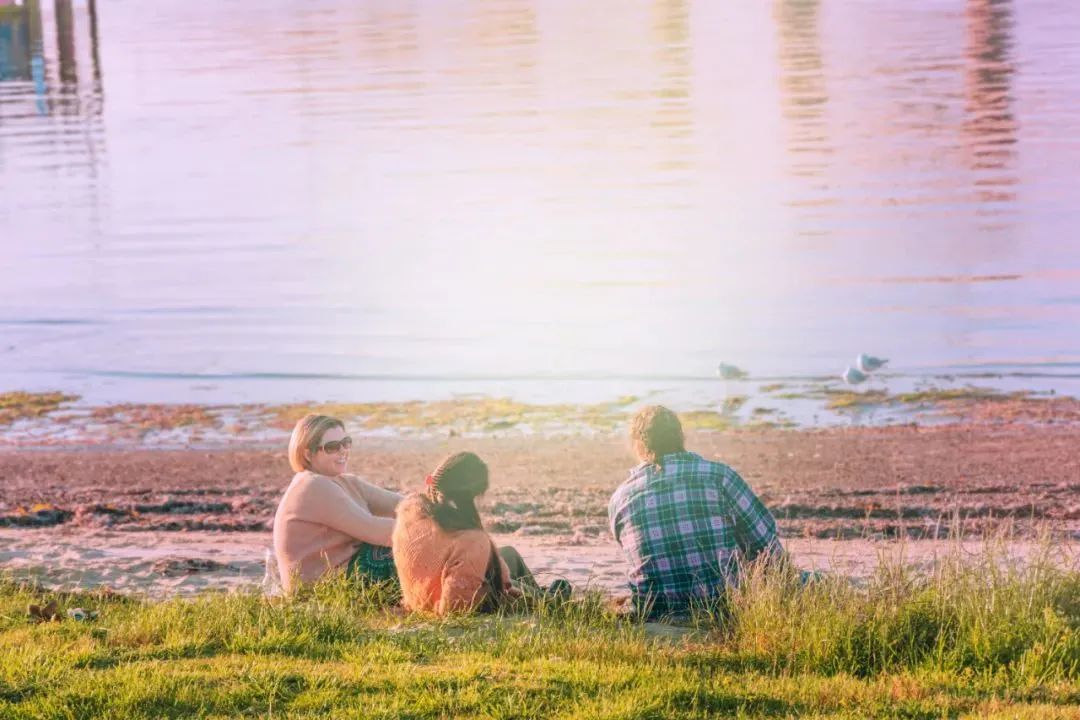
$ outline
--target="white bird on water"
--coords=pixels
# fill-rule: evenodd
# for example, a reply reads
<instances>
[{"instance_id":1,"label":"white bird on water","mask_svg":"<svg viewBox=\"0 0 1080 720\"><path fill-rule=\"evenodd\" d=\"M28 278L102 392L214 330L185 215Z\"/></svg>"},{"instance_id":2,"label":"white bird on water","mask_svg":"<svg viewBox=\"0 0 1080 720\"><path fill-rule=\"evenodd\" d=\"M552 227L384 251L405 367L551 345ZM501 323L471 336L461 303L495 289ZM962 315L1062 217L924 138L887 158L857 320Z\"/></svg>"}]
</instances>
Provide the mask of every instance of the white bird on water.
<instances>
[{"instance_id":1,"label":"white bird on water","mask_svg":"<svg viewBox=\"0 0 1080 720\"><path fill-rule=\"evenodd\" d=\"M742 379L748 376L747 372L741 369L736 366L725 363L720 363L716 370L716 374L723 379L728 380Z\"/></svg>"},{"instance_id":2,"label":"white bird on water","mask_svg":"<svg viewBox=\"0 0 1080 720\"><path fill-rule=\"evenodd\" d=\"M862 352L856 359L856 368L862 373L871 373L881 368L887 364L889 360L872 356Z\"/></svg>"},{"instance_id":3,"label":"white bird on water","mask_svg":"<svg viewBox=\"0 0 1080 720\"><path fill-rule=\"evenodd\" d=\"M841 376L845 383L849 385L856 385L866 381L869 376L860 370L849 366Z\"/></svg>"}]
</instances>

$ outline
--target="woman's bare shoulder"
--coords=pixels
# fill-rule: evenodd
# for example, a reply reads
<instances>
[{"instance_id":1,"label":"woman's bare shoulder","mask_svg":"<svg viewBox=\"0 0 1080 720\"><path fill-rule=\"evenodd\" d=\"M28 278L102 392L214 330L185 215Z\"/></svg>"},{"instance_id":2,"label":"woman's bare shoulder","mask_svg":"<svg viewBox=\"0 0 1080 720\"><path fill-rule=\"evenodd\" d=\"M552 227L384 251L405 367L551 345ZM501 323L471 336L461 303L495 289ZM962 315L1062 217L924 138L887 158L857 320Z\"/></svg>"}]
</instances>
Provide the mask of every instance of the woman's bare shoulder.
<instances>
[{"instance_id":1,"label":"woman's bare shoulder","mask_svg":"<svg viewBox=\"0 0 1080 720\"><path fill-rule=\"evenodd\" d=\"M336 491L341 492L341 488L334 478L315 473L309 470L296 473L288 490L301 494L332 492Z\"/></svg>"},{"instance_id":2,"label":"woman's bare shoulder","mask_svg":"<svg viewBox=\"0 0 1080 720\"><path fill-rule=\"evenodd\" d=\"M304 470L295 474L293 480L294 484L329 482L333 482L333 478L316 473L310 470Z\"/></svg>"}]
</instances>

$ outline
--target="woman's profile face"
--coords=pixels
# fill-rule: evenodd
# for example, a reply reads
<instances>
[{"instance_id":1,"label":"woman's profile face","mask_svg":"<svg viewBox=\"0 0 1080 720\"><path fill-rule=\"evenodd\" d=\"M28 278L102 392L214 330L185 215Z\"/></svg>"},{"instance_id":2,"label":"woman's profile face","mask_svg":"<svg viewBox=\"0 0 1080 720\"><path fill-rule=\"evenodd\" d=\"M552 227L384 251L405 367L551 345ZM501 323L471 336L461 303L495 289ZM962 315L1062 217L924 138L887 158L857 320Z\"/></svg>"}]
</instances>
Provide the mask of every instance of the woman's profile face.
<instances>
[{"instance_id":1,"label":"woman's profile face","mask_svg":"<svg viewBox=\"0 0 1080 720\"><path fill-rule=\"evenodd\" d=\"M332 477L337 477L345 472L349 457L349 447L351 441L343 443L347 438L345 431L339 427L332 427L324 433L316 448L307 452L307 457L311 471L317 474Z\"/></svg>"}]
</instances>

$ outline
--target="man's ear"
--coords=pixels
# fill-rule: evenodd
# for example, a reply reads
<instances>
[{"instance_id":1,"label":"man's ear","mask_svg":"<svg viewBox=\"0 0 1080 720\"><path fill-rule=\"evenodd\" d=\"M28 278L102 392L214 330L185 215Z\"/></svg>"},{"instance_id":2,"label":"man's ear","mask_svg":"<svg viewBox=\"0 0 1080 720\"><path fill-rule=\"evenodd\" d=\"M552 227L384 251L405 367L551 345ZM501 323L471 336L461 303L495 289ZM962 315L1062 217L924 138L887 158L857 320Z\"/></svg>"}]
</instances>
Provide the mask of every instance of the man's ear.
<instances>
[{"instance_id":1,"label":"man's ear","mask_svg":"<svg viewBox=\"0 0 1080 720\"><path fill-rule=\"evenodd\" d=\"M312 452L308 449L303 450L303 456L306 465L310 466L312 462Z\"/></svg>"}]
</instances>

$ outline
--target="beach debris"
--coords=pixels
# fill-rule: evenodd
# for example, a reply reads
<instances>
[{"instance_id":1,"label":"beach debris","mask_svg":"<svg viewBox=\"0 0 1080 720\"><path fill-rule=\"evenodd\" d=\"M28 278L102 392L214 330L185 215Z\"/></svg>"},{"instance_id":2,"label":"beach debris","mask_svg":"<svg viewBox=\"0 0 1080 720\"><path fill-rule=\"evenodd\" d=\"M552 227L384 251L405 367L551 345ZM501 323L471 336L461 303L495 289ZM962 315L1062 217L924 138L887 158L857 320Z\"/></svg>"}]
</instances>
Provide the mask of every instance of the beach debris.
<instances>
[{"instance_id":1,"label":"beach debris","mask_svg":"<svg viewBox=\"0 0 1080 720\"><path fill-rule=\"evenodd\" d=\"M675 642L680 641L696 632L690 624L690 616L672 616L661 622L646 622L642 624L645 635L654 640L658 641Z\"/></svg>"},{"instance_id":2,"label":"beach debris","mask_svg":"<svg viewBox=\"0 0 1080 720\"><path fill-rule=\"evenodd\" d=\"M871 373L885 366L890 360L872 356L865 353L860 353L856 359L856 368L861 372L867 374Z\"/></svg>"},{"instance_id":3,"label":"beach debris","mask_svg":"<svg viewBox=\"0 0 1080 720\"><path fill-rule=\"evenodd\" d=\"M138 516L133 509L122 507L107 503L90 503L77 506L75 510L74 522L79 525L86 525L90 524L109 527L125 522L130 522Z\"/></svg>"},{"instance_id":4,"label":"beach debris","mask_svg":"<svg viewBox=\"0 0 1080 720\"><path fill-rule=\"evenodd\" d=\"M734 380L748 378L748 372L734 365L721 362L716 369L716 374L723 379L728 380Z\"/></svg>"},{"instance_id":5,"label":"beach debris","mask_svg":"<svg viewBox=\"0 0 1080 720\"><path fill-rule=\"evenodd\" d=\"M273 547L268 547L264 553L264 561L265 571L261 586L264 596L270 598L282 596L285 594L283 586L281 582L279 568L276 557L276 553Z\"/></svg>"},{"instance_id":6,"label":"beach debris","mask_svg":"<svg viewBox=\"0 0 1080 720\"><path fill-rule=\"evenodd\" d=\"M405 634L405 635L422 633L432 630L433 626L429 623L421 623L414 625L403 623L398 623L386 629L387 633L392 635Z\"/></svg>"},{"instance_id":7,"label":"beach debris","mask_svg":"<svg viewBox=\"0 0 1080 720\"><path fill-rule=\"evenodd\" d=\"M28 604L27 613L30 620L37 623L59 621L61 618L56 601L54 600L44 605L32 604Z\"/></svg>"},{"instance_id":8,"label":"beach debris","mask_svg":"<svg viewBox=\"0 0 1080 720\"><path fill-rule=\"evenodd\" d=\"M578 528L569 539L565 541L567 545L574 546L579 546L588 544L591 539Z\"/></svg>"},{"instance_id":9,"label":"beach debris","mask_svg":"<svg viewBox=\"0 0 1080 720\"><path fill-rule=\"evenodd\" d=\"M67 610L67 617L78 622L84 622L96 620L100 614L95 610L84 610L83 608L75 607Z\"/></svg>"},{"instance_id":10,"label":"beach debris","mask_svg":"<svg viewBox=\"0 0 1080 720\"><path fill-rule=\"evenodd\" d=\"M211 514L230 513L234 509L232 503L226 502L199 502L181 501L173 499L169 499L162 503L134 504L133 511L140 514L152 513L175 514Z\"/></svg>"},{"instance_id":11,"label":"beach debris","mask_svg":"<svg viewBox=\"0 0 1080 720\"><path fill-rule=\"evenodd\" d=\"M518 536L524 536L547 535L552 534L551 528L543 525L522 525L513 532L513 535Z\"/></svg>"},{"instance_id":12,"label":"beach debris","mask_svg":"<svg viewBox=\"0 0 1080 720\"><path fill-rule=\"evenodd\" d=\"M865 373L855 368L848 366L841 376L845 383L849 385L856 385L865 382L869 376Z\"/></svg>"},{"instance_id":13,"label":"beach debris","mask_svg":"<svg viewBox=\"0 0 1080 720\"><path fill-rule=\"evenodd\" d=\"M730 416L736 414L748 400L747 396L743 395L733 395L725 399L722 406L722 416Z\"/></svg>"},{"instance_id":14,"label":"beach debris","mask_svg":"<svg viewBox=\"0 0 1080 720\"><path fill-rule=\"evenodd\" d=\"M19 527L49 527L65 523L75 515L71 511L48 504L38 503L29 508L19 507L12 514L0 515L0 527L8 526Z\"/></svg>"},{"instance_id":15,"label":"beach debris","mask_svg":"<svg viewBox=\"0 0 1080 720\"><path fill-rule=\"evenodd\" d=\"M155 562L151 569L155 572L170 577L174 577L202 572L211 572L221 570L237 570L237 568L206 558L164 558Z\"/></svg>"}]
</instances>

